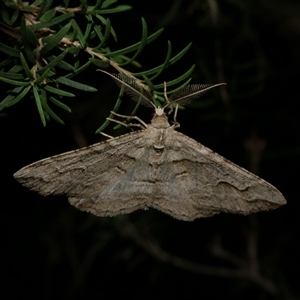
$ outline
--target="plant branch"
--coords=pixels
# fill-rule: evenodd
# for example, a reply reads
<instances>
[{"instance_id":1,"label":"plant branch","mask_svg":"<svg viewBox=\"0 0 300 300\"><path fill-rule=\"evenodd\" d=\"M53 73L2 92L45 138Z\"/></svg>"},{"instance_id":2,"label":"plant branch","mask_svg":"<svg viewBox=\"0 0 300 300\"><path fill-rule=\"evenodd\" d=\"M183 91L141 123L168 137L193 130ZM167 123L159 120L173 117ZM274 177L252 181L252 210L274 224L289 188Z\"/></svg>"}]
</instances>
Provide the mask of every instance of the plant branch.
<instances>
[{"instance_id":1,"label":"plant branch","mask_svg":"<svg viewBox=\"0 0 300 300\"><path fill-rule=\"evenodd\" d=\"M154 258L164 263L169 264L181 269L191 272L204 275L226 278L230 278L247 279L252 281L262 289L269 294L274 295L278 294L278 289L274 283L260 274L257 269L249 267L239 259L232 255L228 255L228 252L221 247L216 251L218 255L239 266L236 268L218 267L205 265L191 261L170 253L161 248L157 241L148 237L142 236L139 234L134 225L130 222L128 217L122 215L122 227L119 228L120 235L131 240Z\"/></svg>"}]
</instances>

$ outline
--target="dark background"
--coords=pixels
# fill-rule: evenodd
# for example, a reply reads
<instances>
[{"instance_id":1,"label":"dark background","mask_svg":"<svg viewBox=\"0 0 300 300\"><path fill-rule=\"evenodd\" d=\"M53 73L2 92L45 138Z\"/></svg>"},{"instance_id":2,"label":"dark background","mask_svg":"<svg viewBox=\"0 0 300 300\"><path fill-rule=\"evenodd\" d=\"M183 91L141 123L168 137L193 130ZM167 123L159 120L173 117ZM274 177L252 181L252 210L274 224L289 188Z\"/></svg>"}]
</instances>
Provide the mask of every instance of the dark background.
<instances>
[{"instance_id":1,"label":"dark background","mask_svg":"<svg viewBox=\"0 0 300 300\"><path fill-rule=\"evenodd\" d=\"M65 127L52 121L43 129L33 100L29 99L5 111L0 118L1 138L1 162L0 176L1 198L1 256L2 292L9 291L11 298L36 299L92 299L126 297L148 299L167 297L178 299L300 299L299 284L299 205L298 201L300 144L299 93L300 45L300 1L236 0L135 1L130 0L119 3L133 5L132 11L110 16L119 39L116 49L140 40L140 18L144 17L148 24L150 33L165 26L164 34L151 45L146 47L138 61L147 69L156 66L164 60L169 39L172 43L174 55L192 40L194 46L181 60L162 74L158 81L171 80L184 73L194 63L193 83L210 83L227 82L227 88L214 90L179 113L180 131L193 138L236 163L256 173L278 188L287 199L287 205L274 211L260 213L248 217L224 214L191 222L179 221L154 210L138 211L128 215L112 218L98 218L80 211L69 205L65 197L43 197L22 187L12 176L20 167L43 158L99 141L99 136L94 134L112 107L118 91L110 79L92 69L86 71L81 79L98 88L99 95L80 95L71 103L73 115L60 115L66 122ZM152 109L142 108L136 113L147 122L151 120ZM125 114L135 105L129 101L123 101L122 109ZM106 131L116 136L123 132Z\"/></svg>"}]
</instances>

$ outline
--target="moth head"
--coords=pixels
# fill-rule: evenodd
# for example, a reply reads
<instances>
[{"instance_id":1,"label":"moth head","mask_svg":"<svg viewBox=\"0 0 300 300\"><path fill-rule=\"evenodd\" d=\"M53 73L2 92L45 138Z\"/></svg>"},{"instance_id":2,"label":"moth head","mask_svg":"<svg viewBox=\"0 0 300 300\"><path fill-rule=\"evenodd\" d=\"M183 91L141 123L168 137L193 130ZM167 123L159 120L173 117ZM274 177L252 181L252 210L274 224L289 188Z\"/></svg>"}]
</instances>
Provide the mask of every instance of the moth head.
<instances>
[{"instance_id":1,"label":"moth head","mask_svg":"<svg viewBox=\"0 0 300 300\"><path fill-rule=\"evenodd\" d=\"M157 107L156 109L155 107L155 115L160 116L164 115L165 113L164 112L164 108Z\"/></svg>"}]
</instances>

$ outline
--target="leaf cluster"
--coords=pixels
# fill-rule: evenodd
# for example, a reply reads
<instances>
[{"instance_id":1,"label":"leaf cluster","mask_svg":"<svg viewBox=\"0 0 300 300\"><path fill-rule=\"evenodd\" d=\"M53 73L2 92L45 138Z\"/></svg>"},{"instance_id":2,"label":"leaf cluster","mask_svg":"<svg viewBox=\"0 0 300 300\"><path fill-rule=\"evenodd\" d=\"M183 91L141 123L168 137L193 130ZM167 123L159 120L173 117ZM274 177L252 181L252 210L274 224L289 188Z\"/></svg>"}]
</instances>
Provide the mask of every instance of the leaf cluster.
<instances>
[{"instance_id":1,"label":"leaf cluster","mask_svg":"<svg viewBox=\"0 0 300 300\"><path fill-rule=\"evenodd\" d=\"M116 0L96 0L60 1L59 5L53 0L48 1L40 0L24 2L17 0L5 0L0 3L0 29L5 38L5 42L0 42L1 59L0 64L0 81L4 82L7 87L6 97L0 102L0 111L16 104L27 96L31 96L35 101L43 126L51 118L63 124L62 120L52 108L56 106L71 113L71 108L64 103L64 98L75 97L75 93L69 90L75 89L86 92L94 92L98 89L75 80L75 76L84 71L92 64L100 68L112 67L118 72L137 80L139 84L146 86L152 91L163 87L163 83L155 85L151 82L162 73L164 69L178 61L188 50L192 44L187 45L183 50L173 56L171 43L169 41L165 59L161 64L149 70L132 73L124 69L130 65L136 68L141 68L141 64L135 60L144 49L146 45L154 41L162 33L163 28L149 35L146 20L141 19L142 31L140 41L124 48L115 50L111 50L109 46L110 41L118 42L117 35L107 15L124 12L132 8L127 5L118 5ZM167 83L170 86L179 84L183 86L187 84L194 65L181 76ZM123 91L121 90L119 97L116 102L114 110L118 109ZM106 121L98 131L106 126Z\"/></svg>"}]
</instances>

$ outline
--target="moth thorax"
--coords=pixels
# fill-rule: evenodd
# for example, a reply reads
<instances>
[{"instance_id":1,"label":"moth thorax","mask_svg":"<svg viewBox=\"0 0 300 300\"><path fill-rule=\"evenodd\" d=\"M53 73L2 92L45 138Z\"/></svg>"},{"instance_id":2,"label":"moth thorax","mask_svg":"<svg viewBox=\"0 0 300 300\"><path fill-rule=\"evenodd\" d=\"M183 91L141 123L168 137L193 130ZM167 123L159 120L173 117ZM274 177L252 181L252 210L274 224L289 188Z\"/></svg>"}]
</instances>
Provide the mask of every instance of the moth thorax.
<instances>
[{"instance_id":1,"label":"moth thorax","mask_svg":"<svg viewBox=\"0 0 300 300\"><path fill-rule=\"evenodd\" d=\"M160 115L157 114L157 110L153 117L151 121L152 126L156 128L160 128L162 129L170 127L170 125L168 121L168 118L165 113L164 113Z\"/></svg>"}]
</instances>

